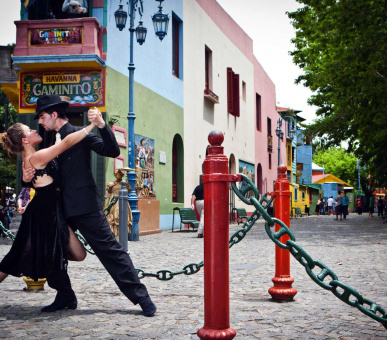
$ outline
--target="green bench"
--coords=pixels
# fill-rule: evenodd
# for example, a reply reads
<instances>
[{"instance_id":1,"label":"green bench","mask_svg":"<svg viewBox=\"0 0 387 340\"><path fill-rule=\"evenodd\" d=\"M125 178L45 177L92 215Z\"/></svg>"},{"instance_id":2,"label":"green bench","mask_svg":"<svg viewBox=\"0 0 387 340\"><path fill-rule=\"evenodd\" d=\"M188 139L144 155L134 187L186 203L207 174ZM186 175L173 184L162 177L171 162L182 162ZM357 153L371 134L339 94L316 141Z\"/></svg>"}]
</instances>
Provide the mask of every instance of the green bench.
<instances>
[{"instance_id":1,"label":"green bench","mask_svg":"<svg viewBox=\"0 0 387 340\"><path fill-rule=\"evenodd\" d=\"M294 207L293 210L294 208L294 215L296 218L298 214L300 217L305 216L307 216L307 213L304 213L300 211L302 210L298 207Z\"/></svg>"},{"instance_id":2,"label":"green bench","mask_svg":"<svg viewBox=\"0 0 387 340\"><path fill-rule=\"evenodd\" d=\"M188 231L191 226L193 231L195 231L195 227L197 229L199 225L199 221L197 220L195 211L193 209L189 208L181 208L177 207L173 209L173 215L172 232L174 232L174 221L175 211L178 211L180 216L180 232L182 229L182 224L187 224L188 226Z\"/></svg>"},{"instance_id":3,"label":"green bench","mask_svg":"<svg viewBox=\"0 0 387 340\"><path fill-rule=\"evenodd\" d=\"M237 214L237 223L239 226L239 223L243 223L244 218L246 220L250 217L248 217L245 209L243 208L233 208L233 212L234 210Z\"/></svg>"}]
</instances>

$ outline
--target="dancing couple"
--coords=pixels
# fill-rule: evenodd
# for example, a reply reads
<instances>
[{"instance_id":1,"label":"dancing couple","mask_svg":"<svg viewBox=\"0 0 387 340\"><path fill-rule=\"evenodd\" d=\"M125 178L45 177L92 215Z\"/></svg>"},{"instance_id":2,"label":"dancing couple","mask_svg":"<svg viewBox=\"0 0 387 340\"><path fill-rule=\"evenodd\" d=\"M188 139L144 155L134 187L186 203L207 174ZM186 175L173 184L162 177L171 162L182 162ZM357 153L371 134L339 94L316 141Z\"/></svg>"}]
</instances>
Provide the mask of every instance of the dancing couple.
<instances>
[{"instance_id":1,"label":"dancing couple","mask_svg":"<svg viewBox=\"0 0 387 340\"><path fill-rule=\"evenodd\" d=\"M92 175L90 160L92 150L100 155L110 157L119 157L120 151L114 135L103 119L100 111L96 108L88 111L89 126L83 127L76 127L70 124L66 116L67 102L63 102L58 95L48 95L38 99L35 118L46 131L56 131L56 138L50 147L36 151L35 147L43 140L36 131L21 123L17 123L8 128L7 132L0 135L0 142L5 150L11 153L21 154L23 161L23 186L35 188L35 196L22 216L22 220L15 240L9 252L0 263L0 282L6 278L8 274L19 277L24 275L33 279L46 278L49 286L57 291L56 298L52 304L41 309L41 312L53 312L67 308L77 309L77 299L67 272L67 260L82 261L87 254L73 232L79 229L99 259L125 296L134 304L139 304L145 316L153 316L156 311L156 307L150 298L145 285L141 283L129 256L117 241L109 226L104 213L101 199ZM98 128L101 138L91 132L94 128Z\"/></svg>"}]
</instances>

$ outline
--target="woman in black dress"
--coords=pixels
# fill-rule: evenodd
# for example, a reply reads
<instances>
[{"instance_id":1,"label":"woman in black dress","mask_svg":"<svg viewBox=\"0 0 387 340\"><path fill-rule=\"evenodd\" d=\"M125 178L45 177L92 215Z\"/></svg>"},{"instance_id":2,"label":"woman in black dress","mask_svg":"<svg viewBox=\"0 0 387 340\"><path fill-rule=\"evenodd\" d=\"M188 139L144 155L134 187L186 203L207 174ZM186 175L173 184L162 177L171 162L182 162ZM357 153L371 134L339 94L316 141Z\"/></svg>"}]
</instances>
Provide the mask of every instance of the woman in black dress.
<instances>
[{"instance_id":1,"label":"woman in black dress","mask_svg":"<svg viewBox=\"0 0 387 340\"><path fill-rule=\"evenodd\" d=\"M61 198L58 179L58 166L55 158L63 152L86 137L95 127L93 118L90 118L91 124L85 128L69 135L57 144L45 149L36 151L35 147L43 140L36 131L21 123L17 123L10 127L6 133L0 134L0 143L7 152L21 154L25 168L35 167L35 176L32 182L35 190L35 195L22 217L21 223L14 242L9 252L0 263L0 283L10 274L17 277L27 276L36 281L40 278L45 278L47 273L54 270L66 270L68 260L82 261L86 257L86 252L74 233L66 224L61 207Z\"/></svg>"}]
</instances>

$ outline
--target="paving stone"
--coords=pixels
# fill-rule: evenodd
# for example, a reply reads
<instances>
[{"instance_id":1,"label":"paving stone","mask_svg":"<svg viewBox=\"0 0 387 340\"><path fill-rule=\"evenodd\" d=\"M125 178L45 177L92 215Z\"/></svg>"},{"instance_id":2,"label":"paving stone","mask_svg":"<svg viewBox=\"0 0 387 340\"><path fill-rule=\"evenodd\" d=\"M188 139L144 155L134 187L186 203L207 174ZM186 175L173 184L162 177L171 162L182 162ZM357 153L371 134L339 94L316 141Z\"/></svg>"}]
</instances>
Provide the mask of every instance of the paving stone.
<instances>
[{"instance_id":1,"label":"paving stone","mask_svg":"<svg viewBox=\"0 0 387 340\"><path fill-rule=\"evenodd\" d=\"M55 297L55 292L46 285L44 291L31 293L23 291L25 284L21 278L8 277L1 285L0 306L0 338L24 339L30 337L42 339L170 339L183 340L197 339L196 331L204 326L204 283L203 268L195 275L178 275L168 282L147 277L142 280L145 284L158 309L154 318L144 318L138 305L134 306L122 294L95 256L88 254L86 260L80 263L70 262L69 272L79 303L78 309L60 311L50 314L40 314L40 308L51 303ZM267 291L273 286L272 279L275 274L275 246L266 234L263 221L259 220L242 241L230 248L230 326L236 330L238 339L387 339L387 331L377 322L336 298L331 292L323 289L311 280L304 267L291 257L291 277L295 279L293 286L298 292L293 301L288 303L278 303L273 301ZM384 256L387 244L387 226L382 224L380 220L363 215L350 214L346 221L340 223L327 216L304 217L290 220L298 244L314 259L323 263L335 272L341 282L354 288L367 298L387 309L387 270ZM134 265L146 272L154 273L162 269L180 272L186 264L201 262L203 258L203 240L195 238L195 233L166 231L155 235L141 236L139 242L130 242L128 246ZM0 239L0 259L9 251L11 243ZM233 224L230 228L231 235L239 229Z\"/></svg>"}]
</instances>

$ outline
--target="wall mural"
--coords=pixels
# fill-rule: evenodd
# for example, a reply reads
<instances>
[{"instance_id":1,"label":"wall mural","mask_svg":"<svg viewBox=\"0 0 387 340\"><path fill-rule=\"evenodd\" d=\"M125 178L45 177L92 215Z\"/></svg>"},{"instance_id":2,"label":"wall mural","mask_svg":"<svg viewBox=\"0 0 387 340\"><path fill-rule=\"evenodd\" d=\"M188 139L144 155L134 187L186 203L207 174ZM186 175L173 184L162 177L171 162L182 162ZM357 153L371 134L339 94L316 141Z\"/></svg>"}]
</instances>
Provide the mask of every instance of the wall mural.
<instances>
[{"instance_id":1,"label":"wall mural","mask_svg":"<svg viewBox=\"0 0 387 340\"><path fill-rule=\"evenodd\" d=\"M155 193L154 184L154 139L149 138L141 135L135 134L135 151L136 173L136 193L139 198L156 197Z\"/></svg>"},{"instance_id":2,"label":"wall mural","mask_svg":"<svg viewBox=\"0 0 387 340\"><path fill-rule=\"evenodd\" d=\"M239 173L241 173L245 175L254 183L255 183L255 168L254 164L239 160ZM252 189L245 194L246 199L247 198L250 198L253 194L253 193ZM245 185L246 187L246 182L244 181L243 180L240 184L240 189L242 189Z\"/></svg>"}]
</instances>

